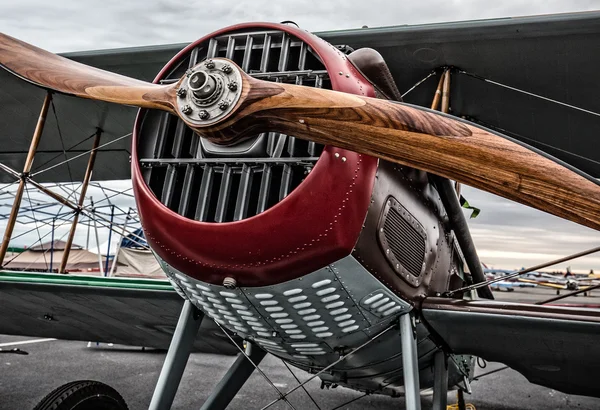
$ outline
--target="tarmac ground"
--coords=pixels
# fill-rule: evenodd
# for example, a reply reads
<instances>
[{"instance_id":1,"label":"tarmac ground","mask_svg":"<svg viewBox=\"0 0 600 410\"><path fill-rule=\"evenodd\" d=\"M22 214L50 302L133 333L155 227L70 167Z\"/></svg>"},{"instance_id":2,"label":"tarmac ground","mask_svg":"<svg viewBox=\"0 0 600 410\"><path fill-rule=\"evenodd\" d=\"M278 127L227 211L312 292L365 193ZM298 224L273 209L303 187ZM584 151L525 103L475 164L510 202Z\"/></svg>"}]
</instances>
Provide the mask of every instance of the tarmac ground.
<instances>
[{"instance_id":1,"label":"tarmac ground","mask_svg":"<svg viewBox=\"0 0 600 410\"><path fill-rule=\"evenodd\" d=\"M88 346L87 342L40 339L0 335L0 348L5 350L17 347L29 353L28 355L0 354L0 410L31 410L39 400L56 387L74 380L96 380L109 384L123 396L131 410L147 409L165 356L165 351L126 346L101 344ZM600 409L600 399L565 394L558 391L531 384L517 372L506 369L486 375L482 374L504 367L501 363L488 363L485 369L478 368L475 376L484 375L471 383L473 393L465 396L468 403L474 404L478 410L572 409L589 410ZM202 353L193 353L190 358L172 409L198 409L236 357ZM321 410L338 408L347 409L404 409L404 399L375 395L366 396L346 405L351 400L359 398L362 394L342 387L321 391L319 379L314 379L305 386ZM234 410L259 409L277 397L272 387L256 371L227 408ZM298 384L280 359L268 355L260 366L279 390L286 391ZM495 292L498 299L535 301L556 295L552 289L518 289L513 292ZM301 388L290 395L290 400L296 409L318 409ZM567 299L572 303L598 303L598 296ZM422 409L431 408L431 395L422 394ZM309 379L309 374L297 369L292 369L301 381ZM448 404L456 403L456 392L449 392ZM285 402L275 404L271 409L289 409Z\"/></svg>"}]
</instances>

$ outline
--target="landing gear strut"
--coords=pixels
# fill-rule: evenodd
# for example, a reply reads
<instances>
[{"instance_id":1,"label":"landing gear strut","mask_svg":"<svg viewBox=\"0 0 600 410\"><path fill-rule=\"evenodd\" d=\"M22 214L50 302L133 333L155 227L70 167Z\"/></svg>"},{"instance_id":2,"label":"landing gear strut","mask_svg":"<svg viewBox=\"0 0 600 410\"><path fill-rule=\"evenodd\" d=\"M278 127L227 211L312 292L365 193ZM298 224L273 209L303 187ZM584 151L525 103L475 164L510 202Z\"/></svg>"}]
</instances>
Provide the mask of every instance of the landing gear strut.
<instances>
[{"instance_id":1,"label":"landing gear strut","mask_svg":"<svg viewBox=\"0 0 600 410\"><path fill-rule=\"evenodd\" d=\"M189 302L185 300L175 331L149 407L150 410L167 410L171 408L176 393L199 328L204 315ZM255 367L244 355L240 355L230 368L223 378L214 389L201 408L203 410L224 410L253 372ZM251 361L258 365L267 353L255 345L249 343L246 352Z\"/></svg>"}]
</instances>

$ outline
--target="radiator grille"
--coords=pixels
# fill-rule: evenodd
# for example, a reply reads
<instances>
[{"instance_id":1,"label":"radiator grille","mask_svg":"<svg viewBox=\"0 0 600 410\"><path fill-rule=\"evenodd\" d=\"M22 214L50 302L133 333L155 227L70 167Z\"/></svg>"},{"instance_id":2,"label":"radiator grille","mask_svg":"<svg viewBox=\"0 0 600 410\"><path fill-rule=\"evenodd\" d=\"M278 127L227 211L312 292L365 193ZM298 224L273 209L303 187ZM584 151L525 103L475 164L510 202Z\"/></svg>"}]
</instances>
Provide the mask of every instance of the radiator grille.
<instances>
[{"instance_id":1,"label":"radiator grille","mask_svg":"<svg viewBox=\"0 0 600 410\"><path fill-rule=\"evenodd\" d=\"M162 203L172 210L191 219L210 222L226 222L239 220L259 214L279 202L297 187L310 172L322 152L323 146L278 133L264 133L231 147L222 147L214 145L195 134L180 120L171 114L149 111L143 121L139 140L140 164L146 182ZM280 31L261 31L257 32L237 32L213 38L197 47L166 76L162 83L173 82L182 76L188 68L207 58L224 57L231 59L252 76L265 80L325 88L331 88L329 78L324 66L307 44L294 37Z\"/></svg>"},{"instance_id":2,"label":"radiator grille","mask_svg":"<svg viewBox=\"0 0 600 410\"><path fill-rule=\"evenodd\" d=\"M416 284L414 279L419 277L425 268L425 257L427 250L427 246L426 242L427 238L425 231L421 224L394 198L390 198L386 203L382 217L382 223L379 230L379 239L385 254L386 258L398 274L411 283Z\"/></svg>"}]
</instances>

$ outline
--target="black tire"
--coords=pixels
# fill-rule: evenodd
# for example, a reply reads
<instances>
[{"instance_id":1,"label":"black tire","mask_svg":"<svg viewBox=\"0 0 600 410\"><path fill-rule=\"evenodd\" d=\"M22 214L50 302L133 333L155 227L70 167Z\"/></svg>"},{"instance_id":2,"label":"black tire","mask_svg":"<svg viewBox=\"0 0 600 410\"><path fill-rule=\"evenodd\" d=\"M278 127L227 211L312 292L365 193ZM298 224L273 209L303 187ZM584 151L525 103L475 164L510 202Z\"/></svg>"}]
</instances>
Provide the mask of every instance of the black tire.
<instances>
[{"instance_id":1,"label":"black tire","mask_svg":"<svg viewBox=\"0 0 600 410\"><path fill-rule=\"evenodd\" d=\"M35 406L34 410L128 410L126 403L119 393L111 387L101 382L86 380L81 381L76 381L65 384L57 388L46 396Z\"/></svg>"}]
</instances>

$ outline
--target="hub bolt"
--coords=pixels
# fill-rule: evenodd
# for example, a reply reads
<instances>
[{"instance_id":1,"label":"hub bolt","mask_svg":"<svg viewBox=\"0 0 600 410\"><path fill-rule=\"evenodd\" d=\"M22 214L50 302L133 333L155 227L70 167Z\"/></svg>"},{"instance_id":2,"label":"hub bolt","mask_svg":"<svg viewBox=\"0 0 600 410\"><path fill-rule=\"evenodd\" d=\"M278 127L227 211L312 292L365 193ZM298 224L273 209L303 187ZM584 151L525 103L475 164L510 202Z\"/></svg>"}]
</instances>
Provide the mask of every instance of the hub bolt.
<instances>
[{"instance_id":1,"label":"hub bolt","mask_svg":"<svg viewBox=\"0 0 600 410\"><path fill-rule=\"evenodd\" d=\"M228 86L229 90L234 91L236 91L238 87L237 82L233 81L228 84Z\"/></svg>"},{"instance_id":2,"label":"hub bolt","mask_svg":"<svg viewBox=\"0 0 600 410\"><path fill-rule=\"evenodd\" d=\"M202 120L206 120L210 118L210 113L206 110L200 110L198 114L199 118Z\"/></svg>"},{"instance_id":3,"label":"hub bolt","mask_svg":"<svg viewBox=\"0 0 600 410\"><path fill-rule=\"evenodd\" d=\"M184 98L187 94L187 90L184 88L179 88L177 91L177 96Z\"/></svg>"},{"instance_id":4,"label":"hub bolt","mask_svg":"<svg viewBox=\"0 0 600 410\"><path fill-rule=\"evenodd\" d=\"M205 64L206 68L211 69L213 69L215 66L215 64L212 59L211 61L210 59L205 62Z\"/></svg>"},{"instance_id":5,"label":"hub bolt","mask_svg":"<svg viewBox=\"0 0 600 410\"><path fill-rule=\"evenodd\" d=\"M190 115L193 111L192 107L189 105L184 105L182 108L182 112L187 115Z\"/></svg>"},{"instance_id":6,"label":"hub bolt","mask_svg":"<svg viewBox=\"0 0 600 410\"><path fill-rule=\"evenodd\" d=\"M226 110L229 106L229 102L225 101L221 101L218 106L222 110Z\"/></svg>"},{"instance_id":7,"label":"hub bolt","mask_svg":"<svg viewBox=\"0 0 600 410\"><path fill-rule=\"evenodd\" d=\"M227 74L231 73L232 71L232 67L228 64L224 64L222 68L222 71Z\"/></svg>"}]
</instances>

